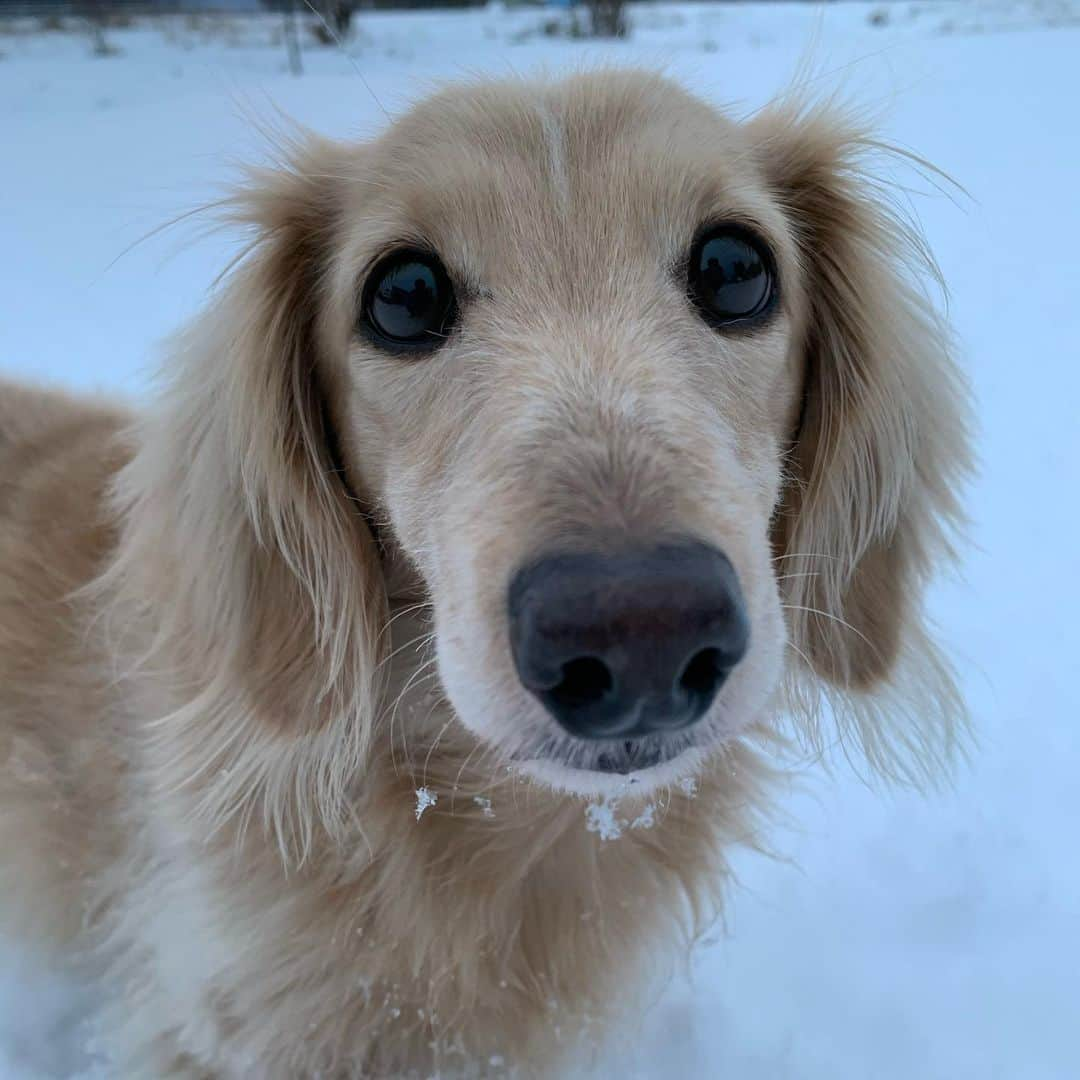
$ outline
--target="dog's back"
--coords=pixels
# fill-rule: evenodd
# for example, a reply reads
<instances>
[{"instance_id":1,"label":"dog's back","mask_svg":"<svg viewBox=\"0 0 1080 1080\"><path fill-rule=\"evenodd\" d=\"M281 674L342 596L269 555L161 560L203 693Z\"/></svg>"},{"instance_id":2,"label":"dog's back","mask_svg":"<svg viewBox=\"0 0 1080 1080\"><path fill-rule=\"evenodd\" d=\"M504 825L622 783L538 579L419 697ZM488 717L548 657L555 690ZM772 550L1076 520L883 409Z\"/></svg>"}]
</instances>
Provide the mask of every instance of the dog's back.
<instances>
[{"instance_id":1,"label":"dog's back","mask_svg":"<svg viewBox=\"0 0 1080 1080\"><path fill-rule=\"evenodd\" d=\"M126 418L121 411L97 402L84 402L56 393L0 382L0 851L0 928L61 942L79 926L84 915L82 882L90 865L98 866L103 844L112 844L109 806L116 793L120 751L106 703L108 674L94 641L96 630L90 607L78 594L97 575L115 540L105 497L110 478L126 457L120 437Z\"/></svg>"}]
</instances>

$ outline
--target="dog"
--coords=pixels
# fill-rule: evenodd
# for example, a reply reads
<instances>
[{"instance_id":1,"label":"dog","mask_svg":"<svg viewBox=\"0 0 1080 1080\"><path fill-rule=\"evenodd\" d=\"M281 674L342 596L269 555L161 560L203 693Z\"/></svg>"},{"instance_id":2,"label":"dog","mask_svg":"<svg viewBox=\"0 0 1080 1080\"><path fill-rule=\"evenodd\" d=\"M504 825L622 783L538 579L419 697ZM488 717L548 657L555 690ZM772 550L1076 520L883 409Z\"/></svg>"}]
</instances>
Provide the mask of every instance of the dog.
<instances>
[{"instance_id":1,"label":"dog","mask_svg":"<svg viewBox=\"0 0 1080 1080\"><path fill-rule=\"evenodd\" d=\"M605 70L565 78L480 82L439 91L363 146L298 135L277 164L253 170L223 211L251 242L205 312L170 345L161 395L145 410L11 384L0 389L0 869L4 928L101 978L100 1026L115 1077L302 1078L553 1075L591 1048L721 908L733 844L761 842L776 778L796 755L840 743L884 777L917 785L944 775L964 740L965 711L922 610L926 582L951 558L969 454L967 393L947 325L924 288L934 271L924 246L869 167L882 145L838 108L780 102L738 123L658 74Z\"/></svg>"}]
</instances>

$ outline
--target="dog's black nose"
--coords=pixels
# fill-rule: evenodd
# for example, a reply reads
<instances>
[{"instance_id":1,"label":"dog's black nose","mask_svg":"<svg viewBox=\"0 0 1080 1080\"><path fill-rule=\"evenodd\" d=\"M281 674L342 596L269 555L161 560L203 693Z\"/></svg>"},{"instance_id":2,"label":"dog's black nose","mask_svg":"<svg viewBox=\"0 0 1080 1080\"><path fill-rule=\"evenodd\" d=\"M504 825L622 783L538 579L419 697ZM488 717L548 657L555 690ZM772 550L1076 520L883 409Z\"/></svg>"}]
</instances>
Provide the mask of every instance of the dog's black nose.
<instances>
[{"instance_id":1,"label":"dog's black nose","mask_svg":"<svg viewBox=\"0 0 1080 1080\"><path fill-rule=\"evenodd\" d=\"M746 655L750 626L737 577L729 560L718 549L696 542L625 554L559 554L540 560L516 574L509 588L509 620L512 652L521 683L539 699L564 729L576 736L593 739L631 737L686 728L702 717L733 668Z\"/></svg>"}]
</instances>

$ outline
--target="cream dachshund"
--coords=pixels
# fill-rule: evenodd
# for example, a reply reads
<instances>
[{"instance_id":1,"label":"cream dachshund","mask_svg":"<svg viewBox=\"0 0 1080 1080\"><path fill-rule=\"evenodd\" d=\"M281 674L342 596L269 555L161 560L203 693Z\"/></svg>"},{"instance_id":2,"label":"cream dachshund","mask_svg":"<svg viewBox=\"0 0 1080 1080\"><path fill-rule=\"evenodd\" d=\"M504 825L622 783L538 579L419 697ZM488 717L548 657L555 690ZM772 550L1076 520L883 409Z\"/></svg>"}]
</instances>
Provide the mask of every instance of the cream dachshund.
<instances>
[{"instance_id":1,"label":"cream dachshund","mask_svg":"<svg viewBox=\"0 0 1080 1080\"><path fill-rule=\"evenodd\" d=\"M251 242L208 309L170 346L161 393L147 410L9 384L0 387L0 905L2 929L100 977L100 1025L112 1077L218 1080L552 1076L601 1043L608 1022L640 1006L653 978L719 911L732 844L757 842L783 762L838 740L886 777L915 784L942 774L962 739L965 717L947 666L926 632L923 591L949 553L968 456L966 394L946 326L924 290L933 264L868 164L884 148L836 108L778 104L738 123L656 74L605 70L558 80L478 82L437 93L363 145L298 137L278 167L254 169L225 211Z\"/></svg>"}]
</instances>

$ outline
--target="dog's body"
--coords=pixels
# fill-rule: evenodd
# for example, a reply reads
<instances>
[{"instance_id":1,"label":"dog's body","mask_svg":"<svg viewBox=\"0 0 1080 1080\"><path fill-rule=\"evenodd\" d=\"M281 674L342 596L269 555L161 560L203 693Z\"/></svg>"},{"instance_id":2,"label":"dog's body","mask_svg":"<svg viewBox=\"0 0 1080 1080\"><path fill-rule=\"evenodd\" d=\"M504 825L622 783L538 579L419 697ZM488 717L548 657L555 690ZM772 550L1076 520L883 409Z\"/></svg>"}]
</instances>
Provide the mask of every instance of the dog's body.
<instances>
[{"instance_id":1,"label":"dog's body","mask_svg":"<svg viewBox=\"0 0 1080 1080\"><path fill-rule=\"evenodd\" d=\"M45 940L69 943L83 923L79 883L108 865L117 849L119 826L121 710L107 692L109 656L90 630L91 610L72 596L100 573L116 542L105 503L107 486L124 458L115 439L127 418L119 410L4 384L0 390L0 595L0 700L4 806L0 819L4 916L18 915L14 929L35 928Z\"/></svg>"},{"instance_id":2,"label":"dog's body","mask_svg":"<svg viewBox=\"0 0 1080 1080\"><path fill-rule=\"evenodd\" d=\"M956 712L950 681L923 633L918 602L925 576L943 556L954 481L966 464L961 402L943 328L894 268L903 238L852 169L861 141L828 118L775 113L739 129L659 79L610 73L565 82L453 91L420 108L369 150L311 142L283 173L258 175L237 213L259 230L250 263L174 354L173 384L157 410L138 422L113 407L10 386L0 388L0 870L3 926L93 964L108 990L101 1018L118 1077L528 1076L593 1043L648 970L717 913L728 845L752 840L768 794L760 747L775 741L781 690L815 740L817 687L830 684L870 759L887 773L927 774L949 755ZM507 579L548 546L622 548L674 532L723 541L746 597L750 649L690 735L614 739L602 755L559 732L514 679L504 619ZM746 219L769 239L782 287L775 312L715 339L665 278L702 220ZM438 354L393 359L367 328L354 340L357 269L401 242L438 251L458 289L454 324ZM624 748L651 765L622 779L607 774ZM429 184L419 164L432 145L441 175ZM424 366L449 362L425 385Z\"/></svg>"},{"instance_id":3,"label":"dog's body","mask_svg":"<svg viewBox=\"0 0 1080 1080\"><path fill-rule=\"evenodd\" d=\"M3 494L0 708L3 717L0 834L3 929L47 948L85 959L119 999L105 1005L104 1023L123 1040L114 1049L122 1077L205 1077L205 1060L220 1062L221 1075L251 1077L428 1075L433 1067L457 1075L518 1075L523 1060L572 1052L601 1030L603 1001L624 998L620 983L636 973L652 949L672 945L661 924L682 922L685 934L710 916L723 881L722 848L747 837L744 804L756 785L754 761L735 752L728 776L707 776L667 793L655 825L647 818L601 853L580 802L461 771L466 755L448 746L419 773L396 764L386 746L354 787L355 822L329 846L315 839L301 869L291 871L257 826L232 823L212 838L195 805L157 780L152 731L145 731L128 682L118 681L97 592L81 595L108 567L120 528L106 493L131 454L125 448L130 416L101 404L8 386L0 394L6 442L0 455ZM394 623L395 648L408 647L419 631L408 601ZM416 789L422 778L440 800L416 822ZM621 831L616 813L598 828ZM636 821L634 799L618 811ZM683 910L683 890L701 907Z\"/></svg>"}]
</instances>

